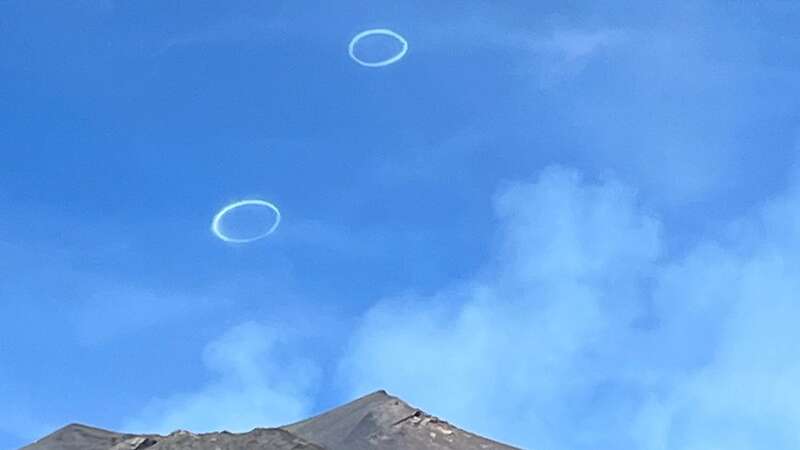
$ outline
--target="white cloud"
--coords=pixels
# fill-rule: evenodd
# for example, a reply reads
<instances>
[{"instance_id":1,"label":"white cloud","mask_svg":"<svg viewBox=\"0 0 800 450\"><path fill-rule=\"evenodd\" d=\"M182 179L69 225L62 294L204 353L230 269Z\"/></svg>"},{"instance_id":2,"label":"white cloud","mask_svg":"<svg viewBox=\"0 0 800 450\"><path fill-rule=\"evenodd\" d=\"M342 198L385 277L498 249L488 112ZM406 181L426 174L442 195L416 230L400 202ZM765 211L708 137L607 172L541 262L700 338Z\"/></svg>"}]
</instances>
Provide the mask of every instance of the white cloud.
<instances>
[{"instance_id":1,"label":"white cloud","mask_svg":"<svg viewBox=\"0 0 800 450\"><path fill-rule=\"evenodd\" d=\"M534 48L543 51L558 53L566 62L573 62L581 58L588 56L601 49L621 42L624 38L624 34L620 30L604 29L592 30L592 31L569 29L560 29L554 31L550 37L546 39L538 39L534 44Z\"/></svg>"},{"instance_id":2,"label":"white cloud","mask_svg":"<svg viewBox=\"0 0 800 450\"><path fill-rule=\"evenodd\" d=\"M204 362L208 369L217 375L215 379L196 391L152 401L125 424L124 429L130 431L167 433L179 429L187 429L197 432L224 430L238 432L250 430L256 427L277 426L304 418L310 411L313 392L312 387L317 379L317 369L313 364L292 355L292 351L285 340L287 335L286 331L248 322L232 328L224 335L207 346L204 353Z\"/></svg>"},{"instance_id":3,"label":"white cloud","mask_svg":"<svg viewBox=\"0 0 800 450\"><path fill-rule=\"evenodd\" d=\"M473 49L486 47L505 52L512 52L517 65L515 72L536 77L540 83L539 87L548 88L559 82L578 75L590 61L605 51L624 44L628 41L628 32L623 28L603 27L590 28L574 26L555 26L545 23L533 24L529 27L522 28L505 23L509 19L500 19L488 22L484 16L476 18L463 18L447 26L436 25L431 27L433 31L421 30L421 38L426 46L440 52L446 47L448 52L452 52L452 47L463 47L466 43Z\"/></svg>"},{"instance_id":4,"label":"white cloud","mask_svg":"<svg viewBox=\"0 0 800 450\"><path fill-rule=\"evenodd\" d=\"M636 302L643 274L659 255L658 223L638 209L633 192L614 182L596 186L585 184L576 172L555 168L547 170L536 183L511 185L497 198L497 209L501 222L502 243L495 267L473 282L430 298L408 298L382 302L371 311L354 339L352 352L341 368L356 393L382 386L462 425L530 447L555 448L561 437L549 434L553 424L575 414L589 414L569 406L589 400L598 382L612 369L618 348L642 308Z\"/></svg>"},{"instance_id":5,"label":"white cloud","mask_svg":"<svg viewBox=\"0 0 800 450\"><path fill-rule=\"evenodd\" d=\"M800 340L793 318L800 317L800 257L800 196L792 194L766 205L752 220L737 223L726 237L709 238L687 255L665 261L659 222L639 206L634 192L611 180L589 183L572 171L551 167L534 182L507 186L496 201L501 234L495 261L471 281L445 289L430 297L409 296L381 301L367 313L339 373L353 394L384 387L458 424L531 449L641 448L646 450L796 448L800 443L800 391L792 383L800 373L800 356L794 344Z\"/></svg>"},{"instance_id":6,"label":"white cloud","mask_svg":"<svg viewBox=\"0 0 800 450\"><path fill-rule=\"evenodd\" d=\"M684 260L665 270L654 297L664 324L658 330L657 343L674 346L675 340L682 340L679 355L694 354L694 360L679 362L684 371L660 382L664 395L649 399L644 409L649 413L640 423L643 428L671 429L670 433L661 438L643 437L641 448L651 449L674 448L715 448L738 449L765 448L796 448L800 442L800 391L794 382L800 375L800 351L795 344L800 338L800 330L796 326L796 318L800 316L800 258L797 251L800 241L800 196L796 190L766 204L753 219L737 224L737 230L731 233L731 243L714 249L700 248ZM662 410L661 414L652 414L652 410Z\"/></svg>"},{"instance_id":7,"label":"white cloud","mask_svg":"<svg viewBox=\"0 0 800 450\"><path fill-rule=\"evenodd\" d=\"M537 70L539 74L540 87L548 87L556 82L578 74L585 68L593 58L598 56L601 52L624 43L626 39L626 33L620 29L603 28L591 30L563 28L558 28L551 31L549 35L530 36L526 46L538 59Z\"/></svg>"}]
</instances>

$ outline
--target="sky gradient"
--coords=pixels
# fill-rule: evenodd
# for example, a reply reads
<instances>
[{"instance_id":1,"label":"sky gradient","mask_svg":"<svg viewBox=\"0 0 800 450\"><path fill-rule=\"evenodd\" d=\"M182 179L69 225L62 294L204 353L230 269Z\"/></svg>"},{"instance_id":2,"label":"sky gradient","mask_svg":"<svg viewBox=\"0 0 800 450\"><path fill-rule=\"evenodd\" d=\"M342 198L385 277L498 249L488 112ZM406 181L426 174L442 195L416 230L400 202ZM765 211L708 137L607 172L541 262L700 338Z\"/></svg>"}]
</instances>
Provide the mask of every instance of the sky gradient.
<instances>
[{"instance_id":1,"label":"sky gradient","mask_svg":"<svg viewBox=\"0 0 800 450\"><path fill-rule=\"evenodd\" d=\"M67 423L79 422L122 431L241 430L290 422L381 388L473 432L533 450L747 450L800 448L800 327L800 101L800 5L792 1L737 2L529 1L486 2L282 1L207 2L92 0L62 2L0 0L0 406L0 449L13 450ZM221 241L210 231L211 219L226 203L259 197L280 207L282 222L273 236L239 246ZM349 39L368 28L391 28L409 40L406 57L385 68L362 67L347 56ZM396 51L396 42L364 42L366 57Z\"/></svg>"}]
</instances>

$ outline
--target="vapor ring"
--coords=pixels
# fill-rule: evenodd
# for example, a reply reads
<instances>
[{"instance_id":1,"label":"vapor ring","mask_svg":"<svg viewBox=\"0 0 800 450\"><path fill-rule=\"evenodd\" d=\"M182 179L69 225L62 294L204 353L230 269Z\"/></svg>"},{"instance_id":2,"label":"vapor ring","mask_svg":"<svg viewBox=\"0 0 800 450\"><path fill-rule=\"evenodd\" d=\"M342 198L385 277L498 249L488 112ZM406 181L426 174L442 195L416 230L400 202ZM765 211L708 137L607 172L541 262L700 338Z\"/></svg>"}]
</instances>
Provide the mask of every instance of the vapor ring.
<instances>
[{"instance_id":1,"label":"vapor ring","mask_svg":"<svg viewBox=\"0 0 800 450\"><path fill-rule=\"evenodd\" d=\"M400 34L388 29L370 29L359 33L353 37L349 44L348 51L350 57L360 65L368 67L380 67L387 66L396 62L403 58L407 52L408 48L408 43ZM389 36L399 41L402 45L402 49L395 55L382 61L372 62L365 61L357 57L354 50L357 43L364 38L373 35L380 35Z\"/></svg>"},{"instance_id":2,"label":"vapor ring","mask_svg":"<svg viewBox=\"0 0 800 450\"><path fill-rule=\"evenodd\" d=\"M212 232L220 239L226 242L235 243L246 243L258 240L268 236L274 232L279 226L281 219L281 214L277 207L273 204L263 200L251 199L238 201L230 204L221 209L213 218L211 225ZM226 214L235 209L244 206L253 206L251 205L267 207L275 213L275 218L274 222L266 232L249 238L237 238L231 237L223 233L220 229L220 224L222 219Z\"/></svg>"}]
</instances>

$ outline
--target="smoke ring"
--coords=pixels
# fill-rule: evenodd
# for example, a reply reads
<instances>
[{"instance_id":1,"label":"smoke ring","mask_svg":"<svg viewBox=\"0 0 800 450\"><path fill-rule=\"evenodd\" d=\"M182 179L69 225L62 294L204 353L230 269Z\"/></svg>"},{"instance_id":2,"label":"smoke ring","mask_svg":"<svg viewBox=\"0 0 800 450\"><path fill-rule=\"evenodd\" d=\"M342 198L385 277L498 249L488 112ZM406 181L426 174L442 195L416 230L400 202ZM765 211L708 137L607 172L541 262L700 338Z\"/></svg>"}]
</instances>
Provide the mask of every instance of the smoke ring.
<instances>
[{"instance_id":1,"label":"smoke ring","mask_svg":"<svg viewBox=\"0 0 800 450\"><path fill-rule=\"evenodd\" d=\"M233 243L247 243L262 239L270 235L275 232L279 225L281 220L281 215L279 210L274 204L267 201L255 199L248 199L235 202L224 207L212 218L211 228L212 232L220 239L226 242ZM237 238L229 236L221 231L220 226L223 217L230 212L242 206L261 206L266 207L273 211L275 215L274 222L267 231L252 237L244 238Z\"/></svg>"},{"instance_id":2,"label":"smoke ring","mask_svg":"<svg viewBox=\"0 0 800 450\"><path fill-rule=\"evenodd\" d=\"M349 56L356 62L361 65L367 67L383 67L395 63L404 57L408 50L408 44L405 38L392 30L379 28L381 29L370 29L359 33L353 37L349 44L348 49ZM364 61L355 55L355 47L359 41L366 37L374 35L381 35L391 37L399 41L402 45L402 49L396 54L390 58L375 62Z\"/></svg>"}]
</instances>

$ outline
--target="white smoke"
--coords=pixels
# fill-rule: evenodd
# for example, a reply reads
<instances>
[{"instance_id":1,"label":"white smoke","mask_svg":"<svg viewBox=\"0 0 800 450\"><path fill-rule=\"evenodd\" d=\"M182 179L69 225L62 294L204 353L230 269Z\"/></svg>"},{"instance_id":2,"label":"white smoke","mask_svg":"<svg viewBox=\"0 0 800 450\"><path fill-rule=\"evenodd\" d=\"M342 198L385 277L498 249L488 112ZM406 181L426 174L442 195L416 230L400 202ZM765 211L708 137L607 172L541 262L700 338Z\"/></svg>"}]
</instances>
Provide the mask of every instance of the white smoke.
<instances>
[{"instance_id":1,"label":"white smoke","mask_svg":"<svg viewBox=\"0 0 800 450\"><path fill-rule=\"evenodd\" d=\"M800 313L800 197L795 191L766 205L752 219L739 221L717 239L709 237L687 255L672 259L663 255L659 221L637 204L636 193L613 181L588 182L574 171L550 167L533 183L514 185L504 190L496 201L501 237L494 262L473 279L429 297L409 296L381 301L366 314L340 370L353 394L383 387L467 428L534 450L638 448L648 450L798 448L800 441L800 390L793 381L800 375L800 329L795 326Z\"/></svg>"}]
</instances>

